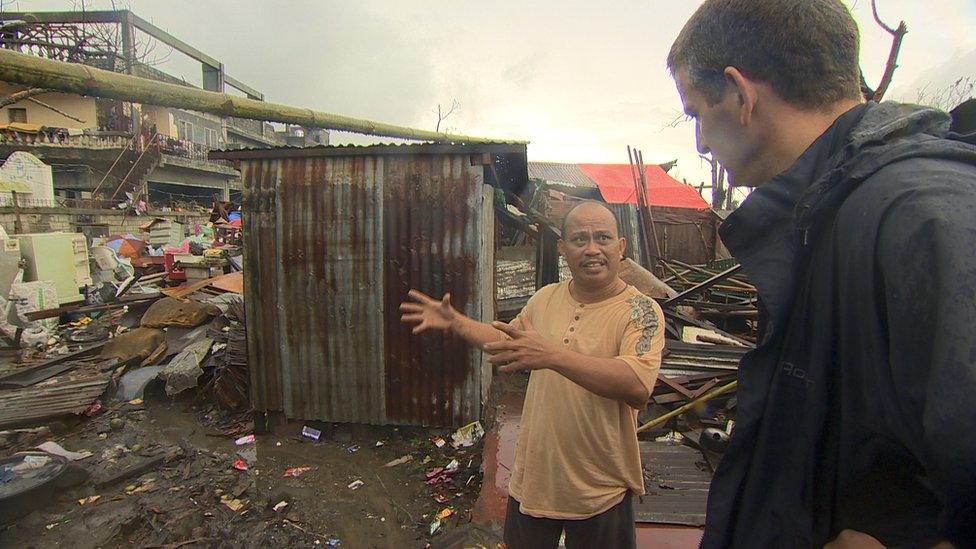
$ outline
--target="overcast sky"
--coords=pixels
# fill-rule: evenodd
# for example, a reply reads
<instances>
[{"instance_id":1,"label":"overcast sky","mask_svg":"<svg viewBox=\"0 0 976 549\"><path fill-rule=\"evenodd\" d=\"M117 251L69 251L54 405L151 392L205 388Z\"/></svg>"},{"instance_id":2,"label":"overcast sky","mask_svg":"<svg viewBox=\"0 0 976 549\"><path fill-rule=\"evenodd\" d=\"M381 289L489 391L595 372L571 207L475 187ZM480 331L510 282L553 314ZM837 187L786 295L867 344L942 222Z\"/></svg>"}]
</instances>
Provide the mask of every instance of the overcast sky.
<instances>
[{"instance_id":1,"label":"overcast sky","mask_svg":"<svg viewBox=\"0 0 976 549\"><path fill-rule=\"evenodd\" d=\"M569 0L503 1L384 1L130 0L130 9L172 34L224 62L227 73L266 93L266 100L392 123L434 129L437 103L447 108L455 99L461 106L444 124L448 130L471 135L528 139L530 160L578 162L627 162L626 144L641 148L647 163L679 159L675 174L695 183L707 177L707 167L697 159L691 124L666 127L680 112L680 103L664 61L671 43L699 1L657 0L601 2ZM976 76L976 0L877 0L882 17L893 27L903 18L909 27L889 97L915 100L919 88L937 89L962 76ZM870 85L878 84L890 44L890 36L874 24L868 0L849 0L862 31L862 66ZM9 0L3 3L7 10L73 9L78 0ZM173 54L164 69L199 85L200 69ZM106 10L111 2L94 0L87 5ZM347 141L341 134L333 142Z\"/></svg>"}]
</instances>

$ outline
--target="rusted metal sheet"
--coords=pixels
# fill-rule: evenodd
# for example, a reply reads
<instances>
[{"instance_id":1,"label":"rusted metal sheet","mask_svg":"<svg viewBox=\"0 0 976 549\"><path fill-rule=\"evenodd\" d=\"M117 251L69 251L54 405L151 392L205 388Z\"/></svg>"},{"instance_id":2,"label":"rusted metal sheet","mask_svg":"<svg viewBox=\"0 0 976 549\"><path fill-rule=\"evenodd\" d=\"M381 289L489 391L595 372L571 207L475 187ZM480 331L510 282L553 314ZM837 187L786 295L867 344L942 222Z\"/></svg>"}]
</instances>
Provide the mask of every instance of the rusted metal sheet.
<instances>
[{"instance_id":1,"label":"rusted metal sheet","mask_svg":"<svg viewBox=\"0 0 976 549\"><path fill-rule=\"evenodd\" d=\"M450 291L456 308L475 318L490 318L492 272L481 268L493 251L482 230L493 230L490 203L493 194L484 192L485 169L469 153L400 154L399 147L364 155L360 146L347 156L335 147L312 149L299 156L256 158L250 154L240 161L245 187L245 246L249 360L254 408L259 411L282 411L290 418L330 421L454 426L479 417L483 379L481 352L441 333L415 336L400 322L398 308L411 287L438 297Z\"/></svg>"},{"instance_id":2,"label":"rusted metal sheet","mask_svg":"<svg viewBox=\"0 0 976 549\"><path fill-rule=\"evenodd\" d=\"M90 366L84 371L65 374L30 387L0 391L0 428L5 428L62 415L81 413L103 393L111 380L111 373L101 373L96 366Z\"/></svg>"},{"instance_id":3,"label":"rusted metal sheet","mask_svg":"<svg viewBox=\"0 0 976 549\"><path fill-rule=\"evenodd\" d=\"M248 183L244 192L243 208L248 214L243 216L242 228L246 239L244 248L245 310L248 321L248 356L252 406L258 411L283 411L282 370L279 349L280 331L278 325L279 311L283 306L276 300L276 287L278 275L278 254L276 232L277 219L275 202L280 160L244 162L241 167L243 180Z\"/></svg>"},{"instance_id":4,"label":"rusted metal sheet","mask_svg":"<svg viewBox=\"0 0 976 549\"><path fill-rule=\"evenodd\" d=\"M429 295L438 297L450 292L455 307L470 317L482 318L479 278L492 275L479 270L481 247L480 229L483 173L481 166L471 166L468 157L461 155L438 155L418 157L387 157L384 203L386 278L385 304L388 311L394 311L405 298L410 288L417 288ZM386 322L387 382L387 413L395 422L435 425L454 425L478 416L480 397L480 352L453 337L437 333L414 337L408 327L389 314Z\"/></svg>"}]
</instances>

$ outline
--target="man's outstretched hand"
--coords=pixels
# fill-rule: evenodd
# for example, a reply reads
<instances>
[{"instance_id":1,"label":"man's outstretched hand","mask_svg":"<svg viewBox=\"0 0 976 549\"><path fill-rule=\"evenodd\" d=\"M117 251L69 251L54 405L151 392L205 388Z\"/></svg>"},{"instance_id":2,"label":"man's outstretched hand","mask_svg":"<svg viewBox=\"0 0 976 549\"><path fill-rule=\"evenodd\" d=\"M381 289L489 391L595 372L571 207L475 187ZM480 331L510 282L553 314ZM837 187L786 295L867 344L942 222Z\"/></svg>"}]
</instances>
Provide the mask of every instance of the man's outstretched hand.
<instances>
[{"instance_id":1,"label":"man's outstretched hand","mask_svg":"<svg viewBox=\"0 0 976 549\"><path fill-rule=\"evenodd\" d=\"M527 317L523 315L522 324L524 329L520 330L502 322L493 322L492 326L507 335L510 339L488 343L484 346L484 350L493 355L489 360L492 364L500 364L499 371L504 372L509 372L547 368L551 366L558 353L562 351L561 347L542 337L533 327Z\"/></svg>"},{"instance_id":2,"label":"man's outstretched hand","mask_svg":"<svg viewBox=\"0 0 976 549\"><path fill-rule=\"evenodd\" d=\"M400 305L401 321L415 325L412 330L412 334L418 334L430 329L437 329L445 331L450 330L458 314L451 304L450 293L445 294L439 301L432 298L417 290L410 290L408 294L409 300L404 302Z\"/></svg>"}]
</instances>

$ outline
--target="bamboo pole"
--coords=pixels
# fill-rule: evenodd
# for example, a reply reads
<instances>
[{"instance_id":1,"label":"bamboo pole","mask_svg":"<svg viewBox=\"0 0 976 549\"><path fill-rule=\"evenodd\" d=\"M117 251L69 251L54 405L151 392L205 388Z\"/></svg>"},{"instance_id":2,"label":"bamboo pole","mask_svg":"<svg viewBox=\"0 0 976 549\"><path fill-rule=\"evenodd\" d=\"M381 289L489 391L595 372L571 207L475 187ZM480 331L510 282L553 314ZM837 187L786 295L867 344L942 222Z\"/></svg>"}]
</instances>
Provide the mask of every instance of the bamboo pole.
<instances>
[{"instance_id":1,"label":"bamboo pole","mask_svg":"<svg viewBox=\"0 0 976 549\"><path fill-rule=\"evenodd\" d=\"M669 420L682 414L699 404L706 402L731 390L737 386L737 381L732 382L717 388L675 409L644 424L637 429L637 434L662 424Z\"/></svg>"},{"instance_id":2,"label":"bamboo pole","mask_svg":"<svg viewBox=\"0 0 976 549\"><path fill-rule=\"evenodd\" d=\"M525 141L501 140L429 131L290 106L272 103L121 74L79 64L62 62L28 55L0 48L0 81L82 95L109 98L143 104L200 111L220 116L268 121L394 138L440 142L471 143L525 143Z\"/></svg>"}]
</instances>

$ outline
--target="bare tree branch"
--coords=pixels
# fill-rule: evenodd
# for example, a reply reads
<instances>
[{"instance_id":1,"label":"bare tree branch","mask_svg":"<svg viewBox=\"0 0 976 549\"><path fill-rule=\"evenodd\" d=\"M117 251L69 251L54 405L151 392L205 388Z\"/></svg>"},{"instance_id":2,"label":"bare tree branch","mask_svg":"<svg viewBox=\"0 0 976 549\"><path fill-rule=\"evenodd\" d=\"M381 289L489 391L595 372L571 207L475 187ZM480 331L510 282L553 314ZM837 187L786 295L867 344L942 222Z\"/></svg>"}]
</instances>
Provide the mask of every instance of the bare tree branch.
<instances>
[{"instance_id":1,"label":"bare tree branch","mask_svg":"<svg viewBox=\"0 0 976 549\"><path fill-rule=\"evenodd\" d=\"M438 118L437 123L435 127L435 132L439 132L441 123L457 110L460 106L459 102L453 98L451 108L447 112L442 114L442 109L440 104L437 105L437 112Z\"/></svg>"},{"instance_id":2,"label":"bare tree branch","mask_svg":"<svg viewBox=\"0 0 976 549\"><path fill-rule=\"evenodd\" d=\"M9 96L0 99L0 108L4 107L35 96L50 92L51 90L43 88L32 88L14 93Z\"/></svg>"},{"instance_id":3,"label":"bare tree branch","mask_svg":"<svg viewBox=\"0 0 976 549\"><path fill-rule=\"evenodd\" d=\"M896 31L889 26L884 23L880 18L878 13L876 4L876 0L871 0L871 7L873 16L877 24L885 30L890 34L895 35Z\"/></svg>"},{"instance_id":4,"label":"bare tree branch","mask_svg":"<svg viewBox=\"0 0 976 549\"><path fill-rule=\"evenodd\" d=\"M668 129L676 128L679 126L690 121L691 120L689 116L683 112L679 110L671 120L665 124L660 127L659 132Z\"/></svg>"},{"instance_id":5,"label":"bare tree branch","mask_svg":"<svg viewBox=\"0 0 976 549\"><path fill-rule=\"evenodd\" d=\"M897 67L897 59L905 34L907 34L907 27L904 21L899 22L897 29L893 29L882 21L877 11L876 0L871 0L872 13L877 24L888 33L893 36L892 43L888 58L882 78L871 99L875 101L881 101L889 86L893 78L894 71Z\"/></svg>"}]
</instances>

